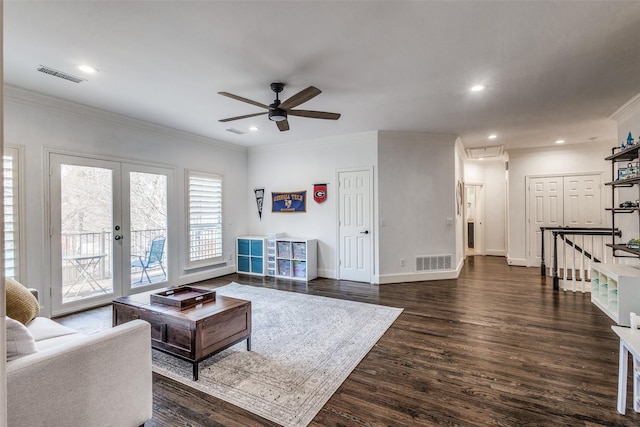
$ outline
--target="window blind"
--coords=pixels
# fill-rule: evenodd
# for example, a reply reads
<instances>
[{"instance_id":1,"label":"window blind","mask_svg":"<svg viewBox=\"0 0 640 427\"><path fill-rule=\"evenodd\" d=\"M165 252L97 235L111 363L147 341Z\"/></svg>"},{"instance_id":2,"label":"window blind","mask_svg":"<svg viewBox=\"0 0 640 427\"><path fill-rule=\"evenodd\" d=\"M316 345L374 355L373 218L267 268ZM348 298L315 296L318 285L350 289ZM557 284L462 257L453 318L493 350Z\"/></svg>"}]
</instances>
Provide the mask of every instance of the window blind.
<instances>
[{"instance_id":1,"label":"window blind","mask_svg":"<svg viewBox=\"0 0 640 427\"><path fill-rule=\"evenodd\" d=\"M189 171L187 175L188 179L188 261L190 267L210 264L223 258L222 235L222 178L218 175L198 173Z\"/></svg>"},{"instance_id":2,"label":"window blind","mask_svg":"<svg viewBox=\"0 0 640 427\"><path fill-rule=\"evenodd\" d=\"M4 249L5 277L19 279L18 275L19 269L19 246L20 242L19 235L19 203L18 198L19 190L18 186L19 182L18 175L18 149L5 148L3 159L3 187L4 209Z\"/></svg>"}]
</instances>

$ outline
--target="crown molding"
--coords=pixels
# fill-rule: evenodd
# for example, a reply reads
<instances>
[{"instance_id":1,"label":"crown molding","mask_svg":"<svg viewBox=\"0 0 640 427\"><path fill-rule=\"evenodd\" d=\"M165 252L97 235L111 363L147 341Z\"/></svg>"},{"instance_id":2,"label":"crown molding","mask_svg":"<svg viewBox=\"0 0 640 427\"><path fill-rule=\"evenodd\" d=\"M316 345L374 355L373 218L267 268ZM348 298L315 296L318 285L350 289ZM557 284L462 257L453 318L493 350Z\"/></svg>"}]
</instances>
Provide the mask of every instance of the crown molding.
<instances>
[{"instance_id":1,"label":"crown molding","mask_svg":"<svg viewBox=\"0 0 640 427\"><path fill-rule=\"evenodd\" d=\"M29 106L84 120L88 119L100 122L127 128L137 131L148 133L153 133L167 137L175 138L192 143L208 145L227 150L246 153L248 148L216 140L154 123L141 120L118 114L55 97L24 89L16 86L5 84L3 88L3 97L5 102Z\"/></svg>"},{"instance_id":2,"label":"crown molding","mask_svg":"<svg viewBox=\"0 0 640 427\"><path fill-rule=\"evenodd\" d=\"M249 147L249 154L266 152L303 149L318 148L349 143L355 143L378 142L378 131L369 131L365 132L355 133L317 139L285 143L274 145L269 145L253 147Z\"/></svg>"},{"instance_id":3,"label":"crown molding","mask_svg":"<svg viewBox=\"0 0 640 427\"><path fill-rule=\"evenodd\" d=\"M619 124L629 118L631 115L640 111L640 93L636 95L623 105L614 112L609 118L614 120L618 124Z\"/></svg>"}]
</instances>

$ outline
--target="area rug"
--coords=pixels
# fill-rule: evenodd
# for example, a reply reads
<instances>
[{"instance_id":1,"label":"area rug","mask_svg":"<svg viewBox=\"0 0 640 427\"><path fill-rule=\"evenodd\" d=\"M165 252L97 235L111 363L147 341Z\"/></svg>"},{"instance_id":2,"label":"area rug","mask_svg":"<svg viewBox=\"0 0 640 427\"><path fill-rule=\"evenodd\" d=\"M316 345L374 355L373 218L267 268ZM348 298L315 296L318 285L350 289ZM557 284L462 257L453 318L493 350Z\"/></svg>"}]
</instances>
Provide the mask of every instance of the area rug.
<instances>
[{"instance_id":1,"label":"area rug","mask_svg":"<svg viewBox=\"0 0 640 427\"><path fill-rule=\"evenodd\" d=\"M399 315L402 309L237 284L232 283L216 289L217 294L252 301L252 351L248 352L244 341L200 363L199 380L193 382L191 364L158 351L153 351L153 371L285 426L306 426L318 412Z\"/></svg>"}]
</instances>

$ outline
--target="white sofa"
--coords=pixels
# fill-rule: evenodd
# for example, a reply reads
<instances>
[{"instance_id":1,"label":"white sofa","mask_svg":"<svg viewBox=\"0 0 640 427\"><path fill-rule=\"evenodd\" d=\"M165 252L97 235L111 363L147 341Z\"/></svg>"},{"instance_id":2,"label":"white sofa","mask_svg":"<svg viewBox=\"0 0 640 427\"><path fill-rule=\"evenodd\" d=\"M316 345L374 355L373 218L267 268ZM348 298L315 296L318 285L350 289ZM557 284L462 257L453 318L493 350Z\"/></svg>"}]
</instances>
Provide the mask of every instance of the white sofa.
<instances>
[{"instance_id":1,"label":"white sofa","mask_svg":"<svg viewBox=\"0 0 640 427\"><path fill-rule=\"evenodd\" d=\"M101 332L89 335L81 334L48 318L37 317L26 325L36 341L37 352L7 362L7 385L8 427L50 427L99 426L130 427L140 426L152 418L152 382L150 324L141 320L135 320Z\"/></svg>"}]
</instances>

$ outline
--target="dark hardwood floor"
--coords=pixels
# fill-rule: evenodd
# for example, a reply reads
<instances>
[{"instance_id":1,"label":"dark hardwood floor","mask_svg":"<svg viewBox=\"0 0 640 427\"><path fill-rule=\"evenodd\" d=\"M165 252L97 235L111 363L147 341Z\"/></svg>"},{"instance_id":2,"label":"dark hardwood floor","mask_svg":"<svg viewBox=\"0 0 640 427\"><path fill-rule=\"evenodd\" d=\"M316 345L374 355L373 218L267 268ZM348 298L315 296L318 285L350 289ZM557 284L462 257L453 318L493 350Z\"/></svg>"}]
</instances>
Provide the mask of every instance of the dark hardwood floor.
<instances>
[{"instance_id":1,"label":"dark hardwood floor","mask_svg":"<svg viewBox=\"0 0 640 427\"><path fill-rule=\"evenodd\" d=\"M233 282L404 308L404 311L312 421L311 426L640 426L640 415L633 412L629 391L627 416L619 415L616 410L618 355L618 339L609 327L614 323L590 302L590 294L553 292L550 279L541 278L537 268L510 267L502 257L469 257L459 279L374 286L366 284L317 278L306 285L240 275L231 275L199 283L217 286ZM270 426L275 424L229 404L154 374L154 417L146 426Z\"/></svg>"}]
</instances>

